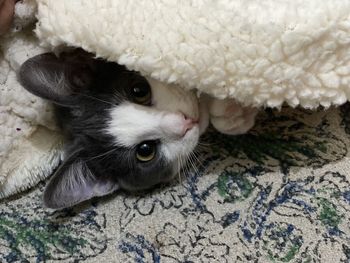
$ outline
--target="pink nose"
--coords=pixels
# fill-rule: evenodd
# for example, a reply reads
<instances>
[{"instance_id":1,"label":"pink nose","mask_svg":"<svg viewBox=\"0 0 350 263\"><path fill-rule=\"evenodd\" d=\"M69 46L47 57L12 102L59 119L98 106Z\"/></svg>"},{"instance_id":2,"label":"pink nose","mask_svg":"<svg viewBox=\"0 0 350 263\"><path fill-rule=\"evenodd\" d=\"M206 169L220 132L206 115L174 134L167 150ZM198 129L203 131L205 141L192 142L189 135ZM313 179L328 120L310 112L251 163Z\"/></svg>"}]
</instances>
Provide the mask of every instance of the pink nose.
<instances>
[{"instance_id":1,"label":"pink nose","mask_svg":"<svg viewBox=\"0 0 350 263\"><path fill-rule=\"evenodd\" d=\"M184 115L183 128L182 136L185 136L187 132L191 130L197 123L198 125L198 120L195 120L186 116L187 115Z\"/></svg>"}]
</instances>

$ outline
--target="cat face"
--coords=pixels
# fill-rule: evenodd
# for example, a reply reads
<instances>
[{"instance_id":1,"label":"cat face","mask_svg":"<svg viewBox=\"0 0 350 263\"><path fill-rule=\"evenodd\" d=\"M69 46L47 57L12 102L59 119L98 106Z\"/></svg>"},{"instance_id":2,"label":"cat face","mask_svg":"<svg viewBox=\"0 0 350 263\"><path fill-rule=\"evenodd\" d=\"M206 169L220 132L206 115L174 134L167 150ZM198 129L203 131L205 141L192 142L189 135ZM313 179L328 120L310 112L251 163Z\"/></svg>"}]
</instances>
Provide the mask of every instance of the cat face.
<instances>
[{"instance_id":1,"label":"cat face","mask_svg":"<svg viewBox=\"0 0 350 263\"><path fill-rule=\"evenodd\" d=\"M146 78L117 64L94 59L81 51L74 54L62 54L59 58L52 54L39 55L27 61L22 65L19 76L22 84L29 91L56 104L58 121L68 138L65 160L50 180L44 192L44 202L47 207L56 208L68 207L93 197L109 194L119 188L130 190L146 189L163 182L167 182L173 178L196 146L200 135L206 128L207 122L199 109L197 97L193 93L172 85L165 85L155 80Z\"/></svg>"}]
</instances>

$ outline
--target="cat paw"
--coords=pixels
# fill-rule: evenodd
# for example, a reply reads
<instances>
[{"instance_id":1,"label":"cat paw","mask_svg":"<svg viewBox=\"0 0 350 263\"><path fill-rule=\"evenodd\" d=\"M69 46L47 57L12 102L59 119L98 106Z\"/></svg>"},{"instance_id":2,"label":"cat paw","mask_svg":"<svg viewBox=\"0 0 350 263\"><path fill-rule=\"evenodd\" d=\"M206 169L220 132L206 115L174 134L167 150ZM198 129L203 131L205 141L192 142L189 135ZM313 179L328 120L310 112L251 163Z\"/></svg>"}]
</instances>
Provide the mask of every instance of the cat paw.
<instances>
[{"instance_id":1,"label":"cat paw","mask_svg":"<svg viewBox=\"0 0 350 263\"><path fill-rule=\"evenodd\" d=\"M255 118L258 112L258 109L250 107L243 107L233 99L218 100L213 98L209 104L209 108L210 120L213 126L220 132L225 134L234 135L244 134L248 131L254 126L255 122Z\"/></svg>"}]
</instances>

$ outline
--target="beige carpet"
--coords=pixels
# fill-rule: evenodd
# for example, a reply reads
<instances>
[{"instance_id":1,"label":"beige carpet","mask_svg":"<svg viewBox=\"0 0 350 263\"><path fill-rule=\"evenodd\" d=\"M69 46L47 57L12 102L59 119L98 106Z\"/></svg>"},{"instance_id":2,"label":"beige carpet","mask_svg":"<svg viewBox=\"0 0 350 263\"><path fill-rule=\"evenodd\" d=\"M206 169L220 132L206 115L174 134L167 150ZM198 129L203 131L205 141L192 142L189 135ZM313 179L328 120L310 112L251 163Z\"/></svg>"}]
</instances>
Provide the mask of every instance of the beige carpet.
<instances>
[{"instance_id":1,"label":"beige carpet","mask_svg":"<svg viewBox=\"0 0 350 263\"><path fill-rule=\"evenodd\" d=\"M185 172L182 181L139 196L132 196L122 191L106 198L94 200L74 209L56 212L42 208L41 197L43 185L39 185L36 189L0 203L0 262L175 262L335 262L350 262L350 167L348 150L350 146L350 104L338 109L315 112L285 109L282 113L271 111L261 114L256 128L249 134L237 137L230 137L210 132L202 139L212 146L202 152L202 166L198 166L198 171L192 170Z\"/></svg>"}]
</instances>

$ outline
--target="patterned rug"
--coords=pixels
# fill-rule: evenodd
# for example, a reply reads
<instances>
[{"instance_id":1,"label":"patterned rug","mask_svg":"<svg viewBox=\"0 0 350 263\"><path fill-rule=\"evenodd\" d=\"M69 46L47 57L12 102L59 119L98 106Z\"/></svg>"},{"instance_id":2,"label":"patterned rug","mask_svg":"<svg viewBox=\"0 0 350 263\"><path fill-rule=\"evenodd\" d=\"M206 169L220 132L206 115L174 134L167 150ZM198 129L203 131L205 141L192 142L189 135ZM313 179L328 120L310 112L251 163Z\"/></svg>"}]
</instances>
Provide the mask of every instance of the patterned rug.
<instances>
[{"instance_id":1,"label":"patterned rug","mask_svg":"<svg viewBox=\"0 0 350 263\"><path fill-rule=\"evenodd\" d=\"M348 150L350 146L350 104L341 108L315 112L285 109L281 112L268 110L260 115L258 123L252 132L244 136L232 137L210 132L202 139L208 146L201 150L201 165L196 169L187 170L180 181L144 194L136 195L120 192L106 198L93 200L75 208L57 212L42 208L41 196L44 185L40 185L35 189L0 203L0 262L222 262L350 262L350 167Z\"/></svg>"}]
</instances>

